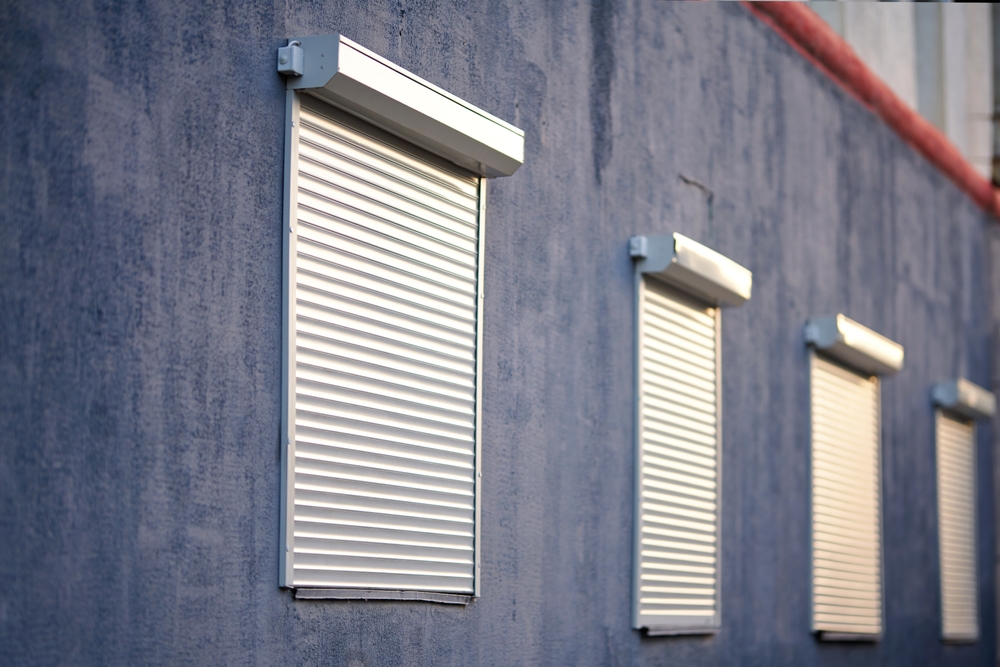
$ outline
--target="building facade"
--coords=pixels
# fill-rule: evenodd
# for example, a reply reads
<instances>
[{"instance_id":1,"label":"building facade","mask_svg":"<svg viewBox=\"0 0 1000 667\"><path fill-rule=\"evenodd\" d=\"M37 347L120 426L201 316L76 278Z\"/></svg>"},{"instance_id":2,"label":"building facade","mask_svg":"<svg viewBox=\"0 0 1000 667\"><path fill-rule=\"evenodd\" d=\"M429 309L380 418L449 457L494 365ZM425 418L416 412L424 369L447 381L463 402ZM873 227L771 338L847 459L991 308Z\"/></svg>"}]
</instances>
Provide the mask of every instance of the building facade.
<instances>
[{"instance_id":1,"label":"building facade","mask_svg":"<svg viewBox=\"0 0 1000 667\"><path fill-rule=\"evenodd\" d=\"M997 661L994 433L990 418L966 423L954 409L976 403L933 387L961 378L991 390L1000 317L994 263L1000 256L997 224L946 177L742 5L735 3L379 3L338 1L300 5L152 3L120 6L13 3L3 9L2 137L0 302L3 306L0 473L0 662L7 664L96 664L591 665L988 665ZM275 55L293 37L337 34L523 135L522 167L457 150L417 190L425 194L452 178L469 178L466 209L476 222L473 283L475 393L473 430L475 478L451 481L471 487L475 553L457 585L397 583L415 599L372 599L379 583L287 576L288 431L288 335L289 94ZM718 538L700 556L712 621L701 626L637 622L636 574L646 563L642 539L677 540L636 530L643 513L642 431L657 417L638 408L647 331L677 305L713 361L714 385L670 400L698 407L713 437L692 463L713 494L687 506ZM838 376L875 415L845 438L876 458L866 470L876 498L867 519L877 583L870 586L862 563L856 589L877 623L836 632L820 618L815 508L854 491L817 492L817 377ZM675 262L736 268L690 290L650 262L665 238ZM423 129L398 126L382 143L429 165L448 152ZM304 559L338 577L354 565ZM975 592L976 604L954 607L953 590ZM637 290L655 291L645 320ZM318 107L316 127L341 112ZM390 393L338 386L353 397Z\"/></svg>"}]
</instances>

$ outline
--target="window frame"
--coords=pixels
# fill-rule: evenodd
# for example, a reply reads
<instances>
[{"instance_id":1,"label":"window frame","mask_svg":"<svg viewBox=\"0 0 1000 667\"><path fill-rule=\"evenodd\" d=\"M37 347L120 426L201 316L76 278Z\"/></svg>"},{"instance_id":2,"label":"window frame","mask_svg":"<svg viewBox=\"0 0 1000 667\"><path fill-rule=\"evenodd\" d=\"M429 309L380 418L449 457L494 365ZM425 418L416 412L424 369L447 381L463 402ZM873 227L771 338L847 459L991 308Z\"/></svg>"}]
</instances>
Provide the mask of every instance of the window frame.
<instances>
[{"instance_id":1,"label":"window frame","mask_svg":"<svg viewBox=\"0 0 1000 667\"><path fill-rule=\"evenodd\" d=\"M814 348L808 348L809 401L809 428L810 438L808 452L809 479L808 522L810 541L809 546L810 630L822 640L830 642L843 641L877 642L881 640L885 632L886 617L885 604L885 533L884 510L884 461L882 403L882 385L881 378L869 372L855 368L841 361L819 353ZM813 426L813 407L814 395L813 386L815 361L818 358L827 363L835 365L862 378L874 379L877 383L876 392L876 407L878 423L877 461L878 503L879 579L880 631L876 633L841 632L818 629L816 618L815 553L816 535L814 521L815 481L814 451L815 445L815 434Z\"/></svg>"},{"instance_id":2,"label":"window frame","mask_svg":"<svg viewBox=\"0 0 1000 667\"><path fill-rule=\"evenodd\" d=\"M809 445L807 449L807 458L809 470L808 508L809 542L810 630L822 641L856 641L879 642L885 633L886 613L885 604L884 475L884 422L882 412L882 377L893 375L903 369L904 346L840 314L830 317L816 317L807 321L803 331L807 352L807 380L809 388ZM814 467L813 452L815 437L813 425L813 366L816 356L860 377L876 378L877 382L878 458L879 522L879 556L880 633L868 633L842 632L818 629L815 618L816 594L814 572L815 527L813 519L814 503Z\"/></svg>"},{"instance_id":3,"label":"window frame","mask_svg":"<svg viewBox=\"0 0 1000 667\"><path fill-rule=\"evenodd\" d=\"M934 411L935 427L935 488L936 494L938 566L940 602L939 606L941 641L950 644L973 644L979 641L982 631L979 588L979 539L978 484L979 474L977 457L978 453L977 440L978 430L974 418L938 406ZM941 421L945 419L961 423L971 429L971 508L973 584L972 589L975 612L975 634L971 636L967 635L948 634L945 615L945 593L944 532L942 528L945 517L942 511L941 457L942 453L941 433Z\"/></svg>"},{"instance_id":4,"label":"window frame","mask_svg":"<svg viewBox=\"0 0 1000 667\"><path fill-rule=\"evenodd\" d=\"M296 589L296 597L315 599L397 599L463 604L481 595L482 435L482 382L484 323L484 284L487 177L511 175L523 162L524 132L427 82L339 35L292 38L287 48L304 48L304 74L287 77L285 99L283 206L281 421L280 429L281 489L279 587ZM304 93L356 117L422 151L427 151L478 175L478 225L476 277L474 460L473 481L473 589L470 595L417 590L326 589L294 586L294 503L296 446L295 399L296 302L299 115Z\"/></svg>"},{"instance_id":5,"label":"window frame","mask_svg":"<svg viewBox=\"0 0 1000 667\"><path fill-rule=\"evenodd\" d=\"M935 466L938 526L939 582L941 623L940 624L942 641L949 643L975 643L982 637L982 621L981 598L979 591L980 556L979 551L979 502L978 421L992 420L996 413L997 402L994 393L962 377L938 383L932 387L931 397L935 410ZM939 468L940 422L943 418L965 422L972 428L972 457L973 495L972 500L973 522L973 558L975 565L974 587L976 598L976 616L977 632L975 638L958 638L948 637L945 632L944 617L943 569L941 558L940 472Z\"/></svg>"},{"instance_id":6,"label":"window frame","mask_svg":"<svg viewBox=\"0 0 1000 667\"><path fill-rule=\"evenodd\" d=\"M721 315L722 308L692 295L667 282L644 276L637 270L635 290L637 297L635 308L635 353L633 415L635 436L634 440L634 491L633 529L632 626L636 629L645 629L648 636L700 635L715 634L721 629L722 609L721 583L722 539L722 410ZM716 410L715 429L715 481L716 485L715 536L715 613L710 622L702 624L668 624L652 626L642 621L641 607L643 514L643 420L641 398L644 387L642 353L644 345L643 306L648 282L654 280L680 299L714 308L715 372L715 406Z\"/></svg>"},{"instance_id":7,"label":"window frame","mask_svg":"<svg viewBox=\"0 0 1000 667\"><path fill-rule=\"evenodd\" d=\"M629 241L629 253L634 261L633 284L633 493L631 626L637 630L644 630L647 637L716 634L722 627L722 476L723 472L722 449L722 308L741 305L751 298L752 272L717 252L678 233L664 235L634 236ZM682 625L666 623L655 625L643 622L641 611L642 538L643 434L641 398L642 394L643 306L647 281L656 281L681 299L714 309L715 330L716 458L716 510L715 614L711 623Z\"/></svg>"}]
</instances>

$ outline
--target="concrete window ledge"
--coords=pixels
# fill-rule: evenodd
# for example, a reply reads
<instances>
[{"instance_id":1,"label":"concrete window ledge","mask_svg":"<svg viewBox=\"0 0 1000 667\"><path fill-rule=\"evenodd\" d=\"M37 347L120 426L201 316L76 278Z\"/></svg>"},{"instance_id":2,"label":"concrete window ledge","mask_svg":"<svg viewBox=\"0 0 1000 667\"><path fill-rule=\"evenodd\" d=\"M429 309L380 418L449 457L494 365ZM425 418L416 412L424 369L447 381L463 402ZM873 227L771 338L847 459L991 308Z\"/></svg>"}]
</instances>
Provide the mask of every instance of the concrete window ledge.
<instances>
[{"instance_id":1,"label":"concrete window ledge","mask_svg":"<svg viewBox=\"0 0 1000 667\"><path fill-rule=\"evenodd\" d=\"M458 605L467 605L471 600L473 596L467 595L415 591L367 589L332 589L298 588L295 592L295 599L324 600L359 600L420 601Z\"/></svg>"},{"instance_id":2,"label":"concrete window ledge","mask_svg":"<svg viewBox=\"0 0 1000 667\"><path fill-rule=\"evenodd\" d=\"M875 643L881 641L881 634L850 633L844 632L837 632L823 631L818 633L818 637L821 641L832 642L850 642Z\"/></svg>"}]
</instances>

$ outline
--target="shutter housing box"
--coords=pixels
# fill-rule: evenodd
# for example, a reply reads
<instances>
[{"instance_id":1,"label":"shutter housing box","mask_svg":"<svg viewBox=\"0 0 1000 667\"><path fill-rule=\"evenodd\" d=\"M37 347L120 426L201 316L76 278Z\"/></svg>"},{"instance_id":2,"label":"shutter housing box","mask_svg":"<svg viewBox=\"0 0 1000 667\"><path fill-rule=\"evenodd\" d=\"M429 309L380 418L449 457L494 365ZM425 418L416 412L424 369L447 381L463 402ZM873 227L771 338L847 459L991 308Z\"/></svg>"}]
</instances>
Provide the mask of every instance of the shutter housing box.
<instances>
[{"instance_id":1,"label":"shutter housing box","mask_svg":"<svg viewBox=\"0 0 1000 667\"><path fill-rule=\"evenodd\" d=\"M952 381L937 383L932 390L932 398L936 406L959 414L970 419L991 419L996 413L996 399L993 393L963 378L959 378Z\"/></svg>"},{"instance_id":2,"label":"shutter housing box","mask_svg":"<svg viewBox=\"0 0 1000 667\"><path fill-rule=\"evenodd\" d=\"M303 74L287 78L286 113L282 469L280 586L296 589L297 599L391 599L462 603L479 594L482 300L485 176L512 174L523 158L523 133L337 35L297 38Z\"/></svg>"},{"instance_id":3,"label":"shutter housing box","mask_svg":"<svg viewBox=\"0 0 1000 667\"><path fill-rule=\"evenodd\" d=\"M859 370L878 375L895 373L902 369L904 354L902 346L838 313L835 317L811 318L805 328L806 342L824 354Z\"/></svg>"},{"instance_id":4,"label":"shutter housing box","mask_svg":"<svg viewBox=\"0 0 1000 667\"><path fill-rule=\"evenodd\" d=\"M636 330L635 393L635 519L633 579L633 628L647 630L647 635L705 634L719 630L721 619L719 584L720 533L721 369L719 349L720 305L738 305L750 297L752 275L746 268L679 234L660 236L637 236L629 241L630 254L635 258Z\"/></svg>"},{"instance_id":5,"label":"shutter housing box","mask_svg":"<svg viewBox=\"0 0 1000 667\"><path fill-rule=\"evenodd\" d=\"M524 161L524 136L523 131L450 94L340 35L294 37L304 51L304 72L302 76L287 78L288 90L306 90L323 100L341 107L391 132L478 174L489 177L512 175Z\"/></svg>"},{"instance_id":6,"label":"shutter housing box","mask_svg":"<svg viewBox=\"0 0 1000 667\"><path fill-rule=\"evenodd\" d=\"M752 288L752 272L717 252L678 233L670 235L638 236L630 239L630 253L637 261L636 270L642 274L666 282L711 304L726 306L738 306L750 299Z\"/></svg>"}]
</instances>

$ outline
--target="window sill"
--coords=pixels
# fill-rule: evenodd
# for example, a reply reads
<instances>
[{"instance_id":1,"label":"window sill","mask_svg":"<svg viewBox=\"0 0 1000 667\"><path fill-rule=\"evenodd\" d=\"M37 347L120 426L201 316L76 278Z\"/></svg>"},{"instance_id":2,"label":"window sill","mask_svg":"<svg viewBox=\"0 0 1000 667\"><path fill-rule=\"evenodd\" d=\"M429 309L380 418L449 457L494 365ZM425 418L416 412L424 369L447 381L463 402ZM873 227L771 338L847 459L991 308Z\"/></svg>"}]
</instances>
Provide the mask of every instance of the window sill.
<instances>
[{"instance_id":1,"label":"window sill","mask_svg":"<svg viewBox=\"0 0 1000 667\"><path fill-rule=\"evenodd\" d=\"M846 633L844 632L838 632L822 631L818 633L818 637L821 641L834 642L852 642L875 643L881 640L881 634Z\"/></svg>"},{"instance_id":2,"label":"window sill","mask_svg":"<svg viewBox=\"0 0 1000 667\"><path fill-rule=\"evenodd\" d=\"M675 629L661 628L647 628L645 633L647 637L684 636L708 636L717 634L721 628L715 627L707 627L703 628L679 628Z\"/></svg>"},{"instance_id":3,"label":"window sill","mask_svg":"<svg viewBox=\"0 0 1000 667\"><path fill-rule=\"evenodd\" d=\"M469 604L472 599L471 595L413 591L366 589L335 589L299 588L295 591L295 599L316 600L354 600L417 601L438 603L442 604L465 605Z\"/></svg>"}]
</instances>

